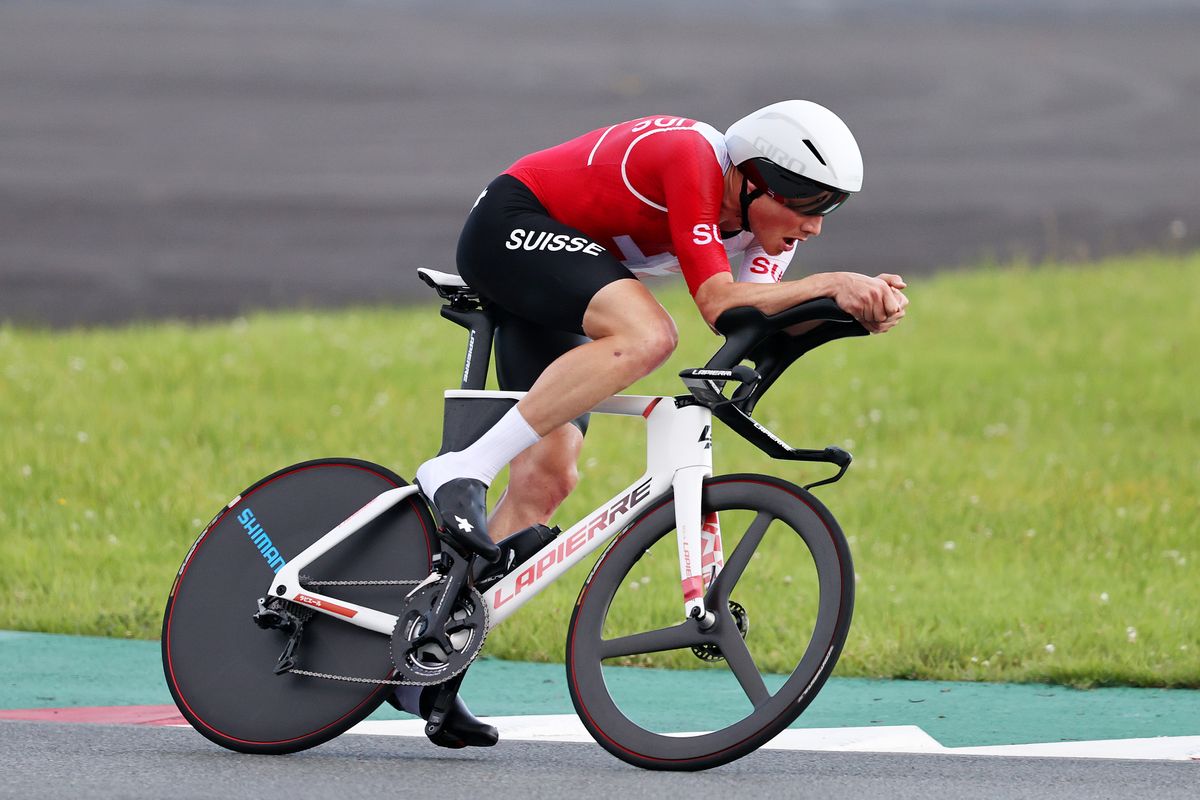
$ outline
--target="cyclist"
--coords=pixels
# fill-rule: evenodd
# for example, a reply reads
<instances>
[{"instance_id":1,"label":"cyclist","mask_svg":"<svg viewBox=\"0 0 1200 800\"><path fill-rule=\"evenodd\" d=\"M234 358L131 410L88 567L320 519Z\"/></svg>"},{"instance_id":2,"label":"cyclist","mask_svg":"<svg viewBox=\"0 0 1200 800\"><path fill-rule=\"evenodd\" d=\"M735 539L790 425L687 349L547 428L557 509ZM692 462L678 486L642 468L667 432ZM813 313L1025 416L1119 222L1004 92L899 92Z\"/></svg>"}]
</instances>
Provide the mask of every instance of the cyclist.
<instances>
[{"instance_id":1,"label":"cyclist","mask_svg":"<svg viewBox=\"0 0 1200 800\"><path fill-rule=\"evenodd\" d=\"M724 135L706 123L675 116L649 116L602 128L518 160L480 194L463 228L457 251L458 272L496 310L495 364L501 389L529 392L492 428L464 451L446 453L421 465L415 477L449 532L494 561L501 553L495 542L528 526L546 522L577 483L576 465L592 405L646 376L665 361L678 343L674 321L636 276L682 272L698 310L710 328L725 309L751 305L771 315L816 297L830 297L872 332L885 332L903 319L908 302L900 276L831 272L780 283L797 245L821 233L824 217L861 189L863 165L857 142L840 117L817 103L793 99L762 108L734 123ZM495 729L478 722L459 700L446 725L457 746L495 743ZM509 487L488 520L485 491L500 470L511 463ZM398 698L409 711L423 711L416 692ZM743 255L737 281L731 271L729 255Z\"/></svg>"}]
</instances>

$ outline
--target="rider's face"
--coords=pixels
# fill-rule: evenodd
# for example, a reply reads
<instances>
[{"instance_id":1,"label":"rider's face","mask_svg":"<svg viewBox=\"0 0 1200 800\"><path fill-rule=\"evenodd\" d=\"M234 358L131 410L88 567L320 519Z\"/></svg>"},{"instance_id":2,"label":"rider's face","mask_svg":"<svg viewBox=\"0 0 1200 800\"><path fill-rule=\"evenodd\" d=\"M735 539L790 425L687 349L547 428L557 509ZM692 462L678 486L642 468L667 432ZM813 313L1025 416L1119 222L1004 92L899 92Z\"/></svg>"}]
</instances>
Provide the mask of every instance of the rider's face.
<instances>
[{"instance_id":1,"label":"rider's face","mask_svg":"<svg viewBox=\"0 0 1200 800\"><path fill-rule=\"evenodd\" d=\"M802 214L785 206L765 194L752 201L749 207L749 218L751 230L769 255L776 256L783 252L792 250L794 246L810 237L819 235L822 228L823 216Z\"/></svg>"}]
</instances>

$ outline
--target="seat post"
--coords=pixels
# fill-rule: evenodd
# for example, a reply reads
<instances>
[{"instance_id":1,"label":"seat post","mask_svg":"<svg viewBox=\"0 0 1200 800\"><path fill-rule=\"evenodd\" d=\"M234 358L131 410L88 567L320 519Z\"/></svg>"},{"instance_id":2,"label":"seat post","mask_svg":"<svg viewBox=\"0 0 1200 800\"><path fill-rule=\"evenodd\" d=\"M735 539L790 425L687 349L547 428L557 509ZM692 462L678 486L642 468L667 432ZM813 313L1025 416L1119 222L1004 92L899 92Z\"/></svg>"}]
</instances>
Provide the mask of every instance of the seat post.
<instances>
[{"instance_id":1,"label":"seat post","mask_svg":"<svg viewBox=\"0 0 1200 800\"><path fill-rule=\"evenodd\" d=\"M461 385L462 389L483 390L485 387L495 327L495 316L489 304L459 276L426 268L419 268L417 272L420 279L436 291L446 303L441 309L442 316L469 331Z\"/></svg>"},{"instance_id":2,"label":"seat post","mask_svg":"<svg viewBox=\"0 0 1200 800\"><path fill-rule=\"evenodd\" d=\"M460 388L481 390L485 388L495 328L494 316L490 307L456 308L451 303L442 307L441 316L467 329L469 333Z\"/></svg>"},{"instance_id":3,"label":"seat post","mask_svg":"<svg viewBox=\"0 0 1200 800\"><path fill-rule=\"evenodd\" d=\"M444 403L443 436L440 454L464 450L500 420L517 401L511 398L476 397L458 398L446 397ZM469 331L461 387L465 390L484 390L495 329L494 312L490 306L463 302L452 302L441 308L442 316Z\"/></svg>"}]
</instances>

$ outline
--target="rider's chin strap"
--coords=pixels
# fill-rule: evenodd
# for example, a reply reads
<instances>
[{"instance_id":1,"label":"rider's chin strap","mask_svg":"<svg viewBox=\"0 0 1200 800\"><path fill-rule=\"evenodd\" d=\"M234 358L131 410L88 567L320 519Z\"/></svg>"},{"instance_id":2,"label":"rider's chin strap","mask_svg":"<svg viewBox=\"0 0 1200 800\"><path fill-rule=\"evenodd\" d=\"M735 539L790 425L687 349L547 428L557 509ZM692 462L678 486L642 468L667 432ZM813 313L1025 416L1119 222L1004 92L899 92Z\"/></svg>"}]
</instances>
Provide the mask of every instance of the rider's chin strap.
<instances>
[{"instance_id":1,"label":"rider's chin strap","mask_svg":"<svg viewBox=\"0 0 1200 800\"><path fill-rule=\"evenodd\" d=\"M764 189L756 188L752 191L747 190L749 183L745 175L743 174L739 196L741 211L741 223L743 231L750 231L750 225L748 217L748 209L751 202L766 193Z\"/></svg>"}]
</instances>

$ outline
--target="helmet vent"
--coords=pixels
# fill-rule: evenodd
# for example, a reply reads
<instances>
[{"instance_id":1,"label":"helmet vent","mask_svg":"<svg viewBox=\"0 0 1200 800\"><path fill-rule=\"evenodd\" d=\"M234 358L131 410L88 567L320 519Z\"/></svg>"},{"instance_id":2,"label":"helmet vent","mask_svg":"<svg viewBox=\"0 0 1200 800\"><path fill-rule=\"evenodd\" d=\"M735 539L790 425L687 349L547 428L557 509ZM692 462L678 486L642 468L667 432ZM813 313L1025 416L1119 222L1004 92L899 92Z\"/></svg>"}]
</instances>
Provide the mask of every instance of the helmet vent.
<instances>
[{"instance_id":1,"label":"helmet vent","mask_svg":"<svg viewBox=\"0 0 1200 800\"><path fill-rule=\"evenodd\" d=\"M810 140L806 138L803 142L823 166L828 166L825 160Z\"/></svg>"}]
</instances>

